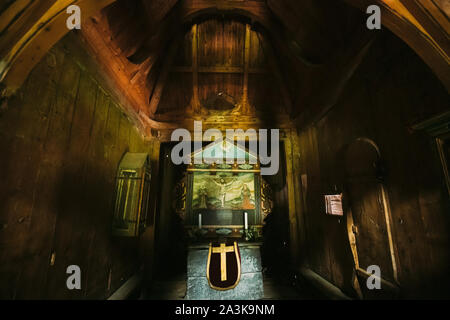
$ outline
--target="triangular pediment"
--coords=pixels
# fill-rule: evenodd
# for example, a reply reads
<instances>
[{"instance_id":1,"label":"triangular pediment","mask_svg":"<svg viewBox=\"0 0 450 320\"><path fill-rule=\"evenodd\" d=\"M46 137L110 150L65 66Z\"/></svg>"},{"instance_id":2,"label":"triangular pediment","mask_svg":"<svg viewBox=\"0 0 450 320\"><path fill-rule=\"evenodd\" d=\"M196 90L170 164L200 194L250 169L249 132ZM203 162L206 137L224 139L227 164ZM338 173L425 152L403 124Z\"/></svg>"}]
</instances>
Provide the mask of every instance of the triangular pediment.
<instances>
[{"instance_id":1,"label":"triangular pediment","mask_svg":"<svg viewBox=\"0 0 450 320\"><path fill-rule=\"evenodd\" d=\"M238 143L228 139L215 141L199 150L195 151L191 154L191 159L193 159L194 163L202 163L206 162L210 163L215 162L222 160L223 163L232 163L236 162L241 163L257 163L258 159L256 155Z\"/></svg>"}]
</instances>

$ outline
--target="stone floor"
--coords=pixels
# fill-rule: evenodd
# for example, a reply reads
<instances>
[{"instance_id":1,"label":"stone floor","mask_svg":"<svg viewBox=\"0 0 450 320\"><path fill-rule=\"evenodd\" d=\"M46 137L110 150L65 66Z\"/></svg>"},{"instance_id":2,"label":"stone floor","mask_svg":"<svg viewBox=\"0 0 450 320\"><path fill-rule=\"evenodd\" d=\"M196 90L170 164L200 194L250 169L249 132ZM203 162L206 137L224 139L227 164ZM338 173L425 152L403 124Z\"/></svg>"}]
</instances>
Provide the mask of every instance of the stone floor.
<instances>
[{"instance_id":1,"label":"stone floor","mask_svg":"<svg viewBox=\"0 0 450 320\"><path fill-rule=\"evenodd\" d=\"M263 283L264 287L264 300L298 300L317 299L318 297L309 290L305 288L305 289L296 288L280 280L275 280L274 278L264 277ZM186 275L179 275L171 279L154 282L153 288L143 297L144 299L159 300L183 300L186 294Z\"/></svg>"}]
</instances>

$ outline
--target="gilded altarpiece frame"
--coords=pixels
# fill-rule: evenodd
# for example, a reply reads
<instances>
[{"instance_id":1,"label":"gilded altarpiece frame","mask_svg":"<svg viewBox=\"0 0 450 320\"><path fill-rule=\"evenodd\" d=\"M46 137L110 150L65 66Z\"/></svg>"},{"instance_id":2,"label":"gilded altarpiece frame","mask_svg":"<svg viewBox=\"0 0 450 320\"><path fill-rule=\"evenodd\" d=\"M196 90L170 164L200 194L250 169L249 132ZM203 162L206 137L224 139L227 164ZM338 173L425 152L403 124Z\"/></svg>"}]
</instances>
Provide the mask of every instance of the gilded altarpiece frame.
<instances>
[{"instance_id":1,"label":"gilded altarpiece frame","mask_svg":"<svg viewBox=\"0 0 450 320\"><path fill-rule=\"evenodd\" d=\"M207 238L225 237L238 238L243 237L246 225L248 230L252 230L256 237L261 237L265 217L272 211L273 203L269 186L260 175L260 165L257 157L240 145L228 140L214 142L195 152L191 156L191 163L187 168L184 178L177 184L175 210L182 218L188 235L197 237L199 236ZM223 157L228 151L228 157ZM229 156L230 149L233 156Z\"/></svg>"}]
</instances>

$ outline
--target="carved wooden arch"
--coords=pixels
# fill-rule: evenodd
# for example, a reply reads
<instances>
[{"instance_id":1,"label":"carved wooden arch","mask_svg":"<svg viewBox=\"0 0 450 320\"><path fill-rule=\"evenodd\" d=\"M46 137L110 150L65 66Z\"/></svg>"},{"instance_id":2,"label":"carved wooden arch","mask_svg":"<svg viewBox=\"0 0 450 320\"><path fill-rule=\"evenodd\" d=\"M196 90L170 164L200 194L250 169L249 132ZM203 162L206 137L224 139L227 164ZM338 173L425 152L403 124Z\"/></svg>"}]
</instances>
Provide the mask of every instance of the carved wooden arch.
<instances>
[{"instance_id":1,"label":"carved wooden arch","mask_svg":"<svg viewBox=\"0 0 450 320\"><path fill-rule=\"evenodd\" d=\"M450 49L449 35L450 29L450 24L447 14L437 5L433 1L427 0L364 0L343 0L351 5L360 9L365 12L368 6L374 4L380 5L381 13L381 20L382 24L404 41L408 46L414 50L431 69L444 85L449 92L450 90L450 75L448 68L450 61L449 55Z\"/></svg>"},{"instance_id":2,"label":"carved wooden arch","mask_svg":"<svg viewBox=\"0 0 450 320\"><path fill-rule=\"evenodd\" d=\"M183 17L182 23L188 26L192 25L194 20L204 20L208 19L212 16L224 16L235 17L248 20L248 23L252 23L256 22L262 26L266 30L271 30L277 27L272 22L263 15L259 15L248 10L239 8L233 9L224 9L218 8L214 6L207 6L209 7L200 8L186 13ZM268 13L265 14L268 15Z\"/></svg>"},{"instance_id":3,"label":"carved wooden arch","mask_svg":"<svg viewBox=\"0 0 450 320\"><path fill-rule=\"evenodd\" d=\"M66 26L66 21L68 17L66 10L69 5L78 5L81 10L81 18L82 22L103 8L114 2L116 0L39 0L37 1L16 1L9 6L0 16L0 80L2 87L0 92L2 96L9 96L15 92L23 83L33 68L44 56L53 45L70 31Z\"/></svg>"},{"instance_id":4,"label":"carved wooden arch","mask_svg":"<svg viewBox=\"0 0 450 320\"><path fill-rule=\"evenodd\" d=\"M384 221L386 225L386 231L388 239L389 253L391 264L394 283L381 278L382 287L389 287L393 292L398 292L398 270L397 266L398 260L396 245L393 239L392 230L392 219L386 187L383 181L384 170L376 168L382 164L380 150L376 143L372 140L364 137L361 137L354 140L352 143L345 147L342 153L345 159L343 161L347 172L347 159L350 155L352 147L358 143L362 143L367 145L373 150L376 155L374 163L374 171L377 182L379 195L379 200L382 206L384 217ZM360 298L364 298L358 280L358 276L365 278L371 276L367 271L360 266L360 262L356 235L358 232L354 219L352 209L353 205L350 205L348 199L350 195L349 185L344 193L345 211L345 215L348 239L353 258L355 272L352 285ZM348 185L348 173L345 173L345 184Z\"/></svg>"}]
</instances>

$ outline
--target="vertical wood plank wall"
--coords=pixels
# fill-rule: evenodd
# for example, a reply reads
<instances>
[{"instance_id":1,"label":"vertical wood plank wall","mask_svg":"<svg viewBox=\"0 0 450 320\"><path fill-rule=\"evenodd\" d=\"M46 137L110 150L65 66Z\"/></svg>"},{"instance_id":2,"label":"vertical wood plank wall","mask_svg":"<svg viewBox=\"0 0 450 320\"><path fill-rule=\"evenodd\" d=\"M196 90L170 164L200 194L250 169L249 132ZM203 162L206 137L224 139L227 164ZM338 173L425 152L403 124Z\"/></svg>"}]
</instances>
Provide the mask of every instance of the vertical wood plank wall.
<instances>
[{"instance_id":1,"label":"vertical wood plank wall","mask_svg":"<svg viewBox=\"0 0 450 320\"><path fill-rule=\"evenodd\" d=\"M151 142L145 141L122 112L119 106L85 68L73 57L73 53L65 49L62 41L57 44L35 68L17 95L1 107L0 116L0 298L13 299L56 298L60 299L85 298L106 298L139 268L139 244L137 239L115 239L110 236L110 230L116 169L121 158L126 151L151 153ZM81 267L82 289L70 291L66 287L66 267L73 264ZM54 265L50 264L54 253Z\"/></svg>"},{"instance_id":2,"label":"vertical wood plank wall","mask_svg":"<svg viewBox=\"0 0 450 320\"><path fill-rule=\"evenodd\" d=\"M414 123L446 110L448 106L448 95L444 87L423 62L406 45L389 33L379 38L353 78L349 82L346 89L335 107L319 121L307 128L299 128L300 162L299 171L294 172L296 176L307 175L307 192L303 209L308 255L308 266L323 277L344 290L348 294L355 296L351 289L353 261L346 229L345 217L329 216L325 214L323 195L345 192L346 188L344 159L346 147L360 137L370 138L378 145L387 170L385 184L391 209L393 241L398 249L398 262L399 282L402 297L415 298L448 297L450 293L450 278L448 274L450 267L450 205L439 160L431 138L425 132L415 132L409 127ZM373 246L381 245L384 241L378 241Z\"/></svg>"}]
</instances>

